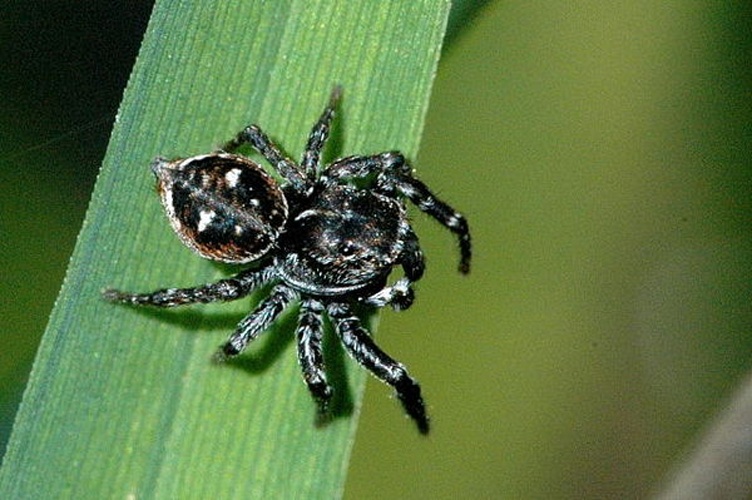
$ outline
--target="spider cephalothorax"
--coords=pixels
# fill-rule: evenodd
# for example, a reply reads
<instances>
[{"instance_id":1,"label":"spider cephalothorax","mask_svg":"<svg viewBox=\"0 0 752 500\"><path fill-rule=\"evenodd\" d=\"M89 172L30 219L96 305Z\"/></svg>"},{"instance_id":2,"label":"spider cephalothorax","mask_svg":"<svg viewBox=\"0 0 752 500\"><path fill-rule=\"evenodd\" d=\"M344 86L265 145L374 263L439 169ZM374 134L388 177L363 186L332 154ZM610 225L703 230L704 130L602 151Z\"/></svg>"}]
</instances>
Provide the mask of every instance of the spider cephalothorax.
<instances>
[{"instance_id":1,"label":"spider cephalothorax","mask_svg":"<svg viewBox=\"0 0 752 500\"><path fill-rule=\"evenodd\" d=\"M145 294L106 290L103 297L113 302L162 307L240 299L267 283L272 284L269 296L239 324L219 353L220 357L236 356L269 327L278 315L295 300L300 302L297 336L298 357L307 386L318 403L320 414L325 415L333 392L326 378L322 349L323 315L327 314L348 353L375 376L395 389L397 396L422 433L428 433L429 423L419 385L400 364L378 348L353 311L356 305L378 308L390 305L397 310L409 308L413 300L412 283L420 279L424 270L423 254L406 215L405 197L458 236L461 256L459 270L468 273L471 255L470 236L465 218L435 196L414 174L400 152L346 157L321 167L320 158L340 94L339 86L332 93L328 106L312 129L300 165L288 158L256 125L248 126L219 152L170 161L158 157L152 165L161 199L172 226L185 245L206 258L233 264L256 264L233 277L187 289L168 288ZM281 186L255 162L232 151L247 143L261 154L284 180ZM393 267L402 266L404 276L391 285L386 284Z\"/></svg>"}]
</instances>

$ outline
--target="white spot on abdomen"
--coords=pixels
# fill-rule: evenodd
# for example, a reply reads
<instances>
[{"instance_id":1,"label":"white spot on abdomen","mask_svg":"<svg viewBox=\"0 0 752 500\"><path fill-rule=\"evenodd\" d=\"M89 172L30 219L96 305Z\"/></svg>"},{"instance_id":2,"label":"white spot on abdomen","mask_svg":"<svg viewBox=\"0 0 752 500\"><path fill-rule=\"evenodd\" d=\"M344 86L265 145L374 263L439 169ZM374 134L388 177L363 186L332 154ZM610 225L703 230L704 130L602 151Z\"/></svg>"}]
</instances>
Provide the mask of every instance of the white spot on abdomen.
<instances>
[{"instance_id":1,"label":"white spot on abdomen","mask_svg":"<svg viewBox=\"0 0 752 500\"><path fill-rule=\"evenodd\" d=\"M199 215L200 217L197 229L199 233L204 231L213 220L216 214L213 210L202 210Z\"/></svg>"},{"instance_id":2,"label":"white spot on abdomen","mask_svg":"<svg viewBox=\"0 0 752 500\"><path fill-rule=\"evenodd\" d=\"M225 179L227 183L228 187L233 188L237 186L241 173L241 169L235 168L228 171L225 175Z\"/></svg>"}]
</instances>

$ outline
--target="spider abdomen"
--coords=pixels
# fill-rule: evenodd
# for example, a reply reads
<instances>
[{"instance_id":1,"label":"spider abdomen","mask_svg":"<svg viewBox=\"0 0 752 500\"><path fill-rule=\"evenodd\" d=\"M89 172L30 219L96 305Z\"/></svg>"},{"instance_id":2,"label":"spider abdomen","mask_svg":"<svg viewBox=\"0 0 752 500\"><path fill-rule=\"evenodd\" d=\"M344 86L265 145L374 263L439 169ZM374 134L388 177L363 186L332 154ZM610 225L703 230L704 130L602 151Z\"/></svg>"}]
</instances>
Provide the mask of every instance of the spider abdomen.
<instances>
[{"instance_id":1,"label":"spider abdomen","mask_svg":"<svg viewBox=\"0 0 752 500\"><path fill-rule=\"evenodd\" d=\"M158 158L151 167L158 179L157 188L173 228L184 244L205 258L231 263L248 263L266 254L277 238L287 219L288 207L283 193L278 184L257 164L245 157L222 153L215 153L181 160L169 161Z\"/></svg>"}]
</instances>

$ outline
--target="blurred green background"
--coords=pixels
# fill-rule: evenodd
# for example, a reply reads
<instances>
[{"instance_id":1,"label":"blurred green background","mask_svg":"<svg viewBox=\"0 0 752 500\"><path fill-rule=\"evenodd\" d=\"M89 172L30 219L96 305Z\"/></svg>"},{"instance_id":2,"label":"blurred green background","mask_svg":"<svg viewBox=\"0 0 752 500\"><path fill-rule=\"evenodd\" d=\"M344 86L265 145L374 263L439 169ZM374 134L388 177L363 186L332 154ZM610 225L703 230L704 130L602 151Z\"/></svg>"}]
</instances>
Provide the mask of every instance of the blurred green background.
<instances>
[{"instance_id":1,"label":"blurred green background","mask_svg":"<svg viewBox=\"0 0 752 500\"><path fill-rule=\"evenodd\" d=\"M465 279L457 274L455 242L441 228L416 214L414 222L430 261L415 306L408 312L382 314L378 343L409 366L422 383L435 423L431 437L418 437L381 384L370 381L346 490L346 498L456 498L570 498L637 497L650 492L687 448L752 364L752 170L752 7L677 1L662 2L497 2L489 4L447 47L439 69L417 166L420 177L470 218L476 248L473 273ZM0 13L0 148L0 253L3 265L0 307L0 443L3 448L37 345L64 274L118 104L147 21L151 3L47 2L5 5Z\"/></svg>"}]
</instances>

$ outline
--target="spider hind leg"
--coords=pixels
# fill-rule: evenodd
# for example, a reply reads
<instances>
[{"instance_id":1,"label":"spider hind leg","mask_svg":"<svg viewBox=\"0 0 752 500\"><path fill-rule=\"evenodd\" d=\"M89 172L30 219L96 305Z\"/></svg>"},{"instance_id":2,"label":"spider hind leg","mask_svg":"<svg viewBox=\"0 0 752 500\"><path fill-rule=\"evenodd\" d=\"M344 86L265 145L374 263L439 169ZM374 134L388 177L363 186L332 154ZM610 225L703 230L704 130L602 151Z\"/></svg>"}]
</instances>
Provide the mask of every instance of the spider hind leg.
<instances>
[{"instance_id":1,"label":"spider hind leg","mask_svg":"<svg viewBox=\"0 0 752 500\"><path fill-rule=\"evenodd\" d=\"M109 302L137 306L147 306L167 308L199 303L206 303L237 300L248 295L267 282L272 278L272 271L269 267L256 270L245 270L230 278L220 280L216 282L189 288L166 288L147 293L133 293L112 289L106 289L102 291L103 298Z\"/></svg>"},{"instance_id":2,"label":"spider hind leg","mask_svg":"<svg viewBox=\"0 0 752 500\"><path fill-rule=\"evenodd\" d=\"M342 94L342 87L336 86L332 89L329 102L319 119L311 130L302 159L300 164L303 171L307 176L309 180L314 181L319 167L321 155L330 133L331 123L334 117L337 104Z\"/></svg>"}]
</instances>

